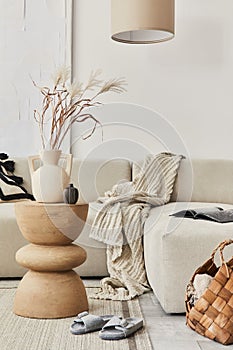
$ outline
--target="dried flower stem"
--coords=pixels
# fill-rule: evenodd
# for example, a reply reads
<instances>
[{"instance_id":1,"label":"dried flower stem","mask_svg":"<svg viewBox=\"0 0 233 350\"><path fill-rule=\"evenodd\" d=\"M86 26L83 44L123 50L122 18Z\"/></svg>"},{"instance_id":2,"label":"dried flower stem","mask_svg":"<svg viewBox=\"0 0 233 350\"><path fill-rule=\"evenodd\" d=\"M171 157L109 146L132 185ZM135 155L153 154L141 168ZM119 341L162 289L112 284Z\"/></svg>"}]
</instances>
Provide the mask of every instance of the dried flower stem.
<instances>
[{"instance_id":1,"label":"dried flower stem","mask_svg":"<svg viewBox=\"0 0 233 350\"><path fill-rule=\"evenodd\" d=\"M100 71L92 72L86 86L82 90L82 84L73 83L70 86L66 83L69 77L67 68L63 67L54 78L54 86L52 90L48 86L40 87L32 80L35 87L39 89L43 97L42 104L42 108L41 112L34 110L34 118L39 125L40 134L42 142L42 147L46 148L45 125L46 124L50 123L49 142L50 149L60 148L64 139L74 123L81 123L91 119L94 123L94 126L89 134L82 139L90 138L100 123L91 113L84 111L100 104L98 101L94 101L99 95L109 92L121 93L125 91L125 80L121 78L117 79L112 79L105 82L98 79ZM98 87L98 91L90 98L85 97L87 90L93 90Z\"/></svg>"}]
</instances>

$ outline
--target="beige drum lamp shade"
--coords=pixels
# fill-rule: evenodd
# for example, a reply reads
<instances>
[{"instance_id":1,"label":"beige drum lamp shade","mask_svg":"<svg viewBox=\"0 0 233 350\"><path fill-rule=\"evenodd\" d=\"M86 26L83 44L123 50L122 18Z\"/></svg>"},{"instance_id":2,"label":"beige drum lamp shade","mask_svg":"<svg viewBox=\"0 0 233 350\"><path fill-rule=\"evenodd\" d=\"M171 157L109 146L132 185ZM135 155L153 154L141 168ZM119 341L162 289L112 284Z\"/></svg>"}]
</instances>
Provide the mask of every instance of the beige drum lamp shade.
<instances>
[{"instance_id":1,"label":"beige drum lamp shade","mask_svg":"<svg viewBox=\"0 0 233 350\"><path fill-rule=\"evenodd\" d=\"M174 0L111 0L112 39L120 42L127 43L143 44L160 42L168 40L174 37Z\"/></svg>"}]
</instances>

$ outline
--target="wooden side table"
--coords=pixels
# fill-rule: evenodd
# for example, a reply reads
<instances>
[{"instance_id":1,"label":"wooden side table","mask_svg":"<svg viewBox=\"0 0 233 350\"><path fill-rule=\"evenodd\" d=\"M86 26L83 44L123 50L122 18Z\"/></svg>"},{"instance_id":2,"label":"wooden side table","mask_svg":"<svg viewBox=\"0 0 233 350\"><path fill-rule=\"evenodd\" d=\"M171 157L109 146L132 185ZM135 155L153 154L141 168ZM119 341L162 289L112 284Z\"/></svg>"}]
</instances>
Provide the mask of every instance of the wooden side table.
<instances>
[{"instance_id":1,"label":"wooden side table","mask_svg":"<svg viewBox=\"0 0 233 350\"><path fill-rule=\"evenodd\" d=\"M16 256L16 261L21 265L29 269L21 281L16 292L13 310L15 314L26 317L37 318L62 318L76 315L83 311L88 310L88 303L85 288L82 281L78 275L72 268L81 265L86 259L86 253L84 249L71 243L77 238L81 232L86 220L88 209L88 205L70 205L62 203L49 204L27 201L16 203L15 208L17 223L24 237L31 243L17 251Z\"/></svg>"}]
</instances>

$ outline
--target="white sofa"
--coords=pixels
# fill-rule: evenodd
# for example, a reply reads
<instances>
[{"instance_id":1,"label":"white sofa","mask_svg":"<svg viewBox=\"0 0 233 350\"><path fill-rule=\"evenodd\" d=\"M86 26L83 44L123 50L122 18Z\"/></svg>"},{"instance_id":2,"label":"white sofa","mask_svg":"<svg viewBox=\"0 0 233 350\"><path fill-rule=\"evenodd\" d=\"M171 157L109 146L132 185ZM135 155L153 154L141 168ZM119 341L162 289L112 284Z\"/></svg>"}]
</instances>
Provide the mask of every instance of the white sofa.
<instances>
[{"instance_id":1,"label":"white sofa","mask_svg":"<svg viewBox=\"0 0 233 350\"><path fill-rule=\"evenodd\" d=\"M175 313L184 312L184 293L185 287L195 269L207 259L216 245L224 239L233 238L233 223L221 224L201 220L181 219L169 216L173 212L189 207L194 208L217 205L226 208L233 207L233 160L193 160L191 166L189 160L182 160L172 195L171 202L161 207L153 208L145 224L144 247L145 265L149 282L153 290L165 311L169 313ZM121 180L131 180L138 173L138 166L130 164L127 160L96 161L80 163L74 158L72 173L72 182L81 190L80 203L90 202L87 221L83 231L76 242L87 250L87 261L76 270L82 276L107 276L105 245L88 238L91 223L92 223L95 213L92 203L98 195L102 195L116 183ZM0 277L21 277L26 271L16 263L14 257L17 250L27 243L22 236L17 226L14 211L14 204L9 202L0 202ZM16 159L16 174L23 176L25 180L24 185L31 192L30 176L26 159Z\"/></svg>"}]
</instances>

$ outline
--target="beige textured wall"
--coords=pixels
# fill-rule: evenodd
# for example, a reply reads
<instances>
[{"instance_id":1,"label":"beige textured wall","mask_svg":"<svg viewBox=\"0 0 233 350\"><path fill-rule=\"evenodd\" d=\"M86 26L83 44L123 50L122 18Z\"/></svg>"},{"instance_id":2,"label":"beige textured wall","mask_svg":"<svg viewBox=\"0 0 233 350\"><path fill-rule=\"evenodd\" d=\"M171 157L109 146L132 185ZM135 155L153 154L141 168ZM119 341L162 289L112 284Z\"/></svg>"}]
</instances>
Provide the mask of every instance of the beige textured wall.
<instances>
[{"instance_id":1,"label":"beige textured wall","mask_svg":"<svg viewBox=\"0 0 233 350\"><path fill-rule=\"evenodd\" d=\"M123 95L106 95L102 101L109 102L119 101L139 104L158 112L170 122L181 136L192 156L196 157L227 158L232 158L233 150L233 91L232 87L233 75L233 29L232 22L233 0L176 0L176 37L171 41L164 43L145 46L141 45L135 46L117 43L110 40L110 0L74 0L74 20L73 65L74 77L85 81L92 69L103 68L104 77L119 76L125 76L128 82L128 92ZM80 153L85 156L85 146L88 151L100 143L100 138L94 137L91 145L82 143ZM75 155L80 154L77 141L73 148ZM77 129L73 134L74 139L77 138ZM103 121L107 118L103 110Z\"/></svg>"}]
</instances>

